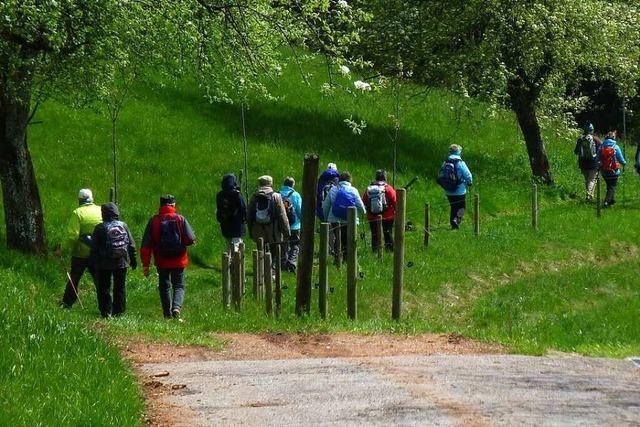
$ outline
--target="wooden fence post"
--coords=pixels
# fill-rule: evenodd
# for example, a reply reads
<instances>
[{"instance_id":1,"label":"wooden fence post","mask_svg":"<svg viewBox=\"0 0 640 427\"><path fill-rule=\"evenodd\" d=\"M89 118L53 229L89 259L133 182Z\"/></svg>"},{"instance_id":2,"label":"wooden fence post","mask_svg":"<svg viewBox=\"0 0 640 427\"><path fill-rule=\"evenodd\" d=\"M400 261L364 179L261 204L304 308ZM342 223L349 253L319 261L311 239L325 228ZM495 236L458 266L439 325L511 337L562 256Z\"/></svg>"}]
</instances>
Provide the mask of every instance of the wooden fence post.
<instances>
[{"instance_id":1,"label":"wooden fence post","mask_svg":"<svg viewBox=\"0 0 640 427\"><path fill-rule=\"evenodd\" d=\"M258 255L258 251L259 250L255 249L252 251L253 269L253 294L256 299L257 299L259 290L258 291L259 283L259 278Z\"/></svg>"},{"instance_id":2,"label":"wooden fence post","mask_svg":"<svg viewBox=\"0 0 640 427\"><path fill-rule=\"evenodd\" d=\"M480 203L478 194L474 194L473 202L474 202L473 216L474 228L474 233L477 237L480 233L480 214L479 209Z\"/></svg>"},{"instance_id":3,"label":"wooden fence post","mask_svg":"<svg viewBox=\"0 0 640 427\"><path fill-rule=\"evenodd\" d=\"M393 282L392 305L392 318L397 321L400 320L402 308L402 297L404 274L404 258L405 236L406 204L406 190L401 188L396 191L397 199L396 214L394 226L394 259Z\"/></svg>"},{"instance_id":4,"label":"wooden fence post","mask_svg":"<svg viewBox=\"0 0 640 427\"><path fill-rule=\"evenodd\" d=\"M281 294L281 282L282 250L281 245L276 245L274 252L275 262L275 287L274 291L275 303L275 312L276 318L280 318L281 312L281 301L282 303Z\"/></svg>"},{"instance_id":5,"label":"wooden fence post","mask_svg":"<svg viewBox=\"0 0 640 427\"><path fill-rule=\"evenodd\" d=\"M430 209L430 205L429 203L425 203L424 220L424 247L428 247L430 239L430 216L431 218Z\"/></svg>"},{"instance_id":6,"label":"wooden fence post","mask_svg":"<svg viewBox=\"0 0 640 427\"><path fill-rule=\"evenodd\" d=\"M264 262L263 266L264 276L265 294L266 306L266 314L271 315L273 311L273 304L272 281L272 255L270 252L266 252L264 256Z\"/></svg>"},{"instance_id":7,"label":"wooden fence post","mask_svg":"<svg viewBox=\"0 0 640 427\"><path fill-rule=\"evenodd\" d=\"M245 263L245 246L244 242L240 242L238 246L238 250L240 253L240 275L241 293L244 297L245 293L246 268Z\"/></svg>"},{"instance_id":8,"label":"wooden fence post","mask_svg":"<svg viewBox=\"0 0 640 427\"><path fill-rule=\"evenodd\" d=\"M264 296L264 264L265 246L263 238L259 238L257 243L258 253L258 291L257 296L258 294L258 299L262 299Z\"/></svg>"},{"instance_id":9,"label":"wooden fence post","mask_svg":"<svg viewBox=\"0 0 640 427\"><path fill-rule=\"evenodd\" d=\"M534 230L538 230L538 188L536 184L534 183L532 187L532 225Z\"/></svg>"},{"instance_id":10,"label":"wooden fence post","mask_svg":"<svg viewBox=\"0 0 640 427\"><path fill-rule=\"evenodd\" d=\"M330 223L321 223L320 228L320 238L319 261L319 311L322 319L326 319L328 308L328 268L329 246L329 233Z\"/></svg>"},{"instance_id":11,"label":"wooden fence post","mask_svg":"<svg viewBox=\"0 0 640 427\"><path fill-rule=\"evenodd\" d=\"M230 308L231 302L231 287L230 266L231 260L229 254L223 251L222 258L222 297L223 307L225 310Z\"/></svg>"},{"instance_id":12,"label":"wooden fence post","mask_svg":"<svg viewBox=\"0 0 640 427\"><path fill-rule=\"evenodd\" d=\"M357 245L356 236L357 232L356 228L357 214L356 206L351 206L347 208L347 305L348 317L354 321L357 317Z\"/></svg>"},{"instance_id":13,"label":"wooden fence post","mask_svg":"<svg viewBox=\"0 0 640 427\"><path fill-rule=\"evenodd\" d=\"M341 236L343 231L342 227L338 224L335 229L335 250L334 261L337 268L341 268L343 261L342 238Z\"/></svg>"},{"instance_id":14,"label":"wooden fence post","mask_svg":"<svg viewBox=\"0 0 640 427\"><path fill-rule=\"evenodd\" d=\"M302 316L310 313L311 305L312 283L315 230L315 222L316 200L317 183L319 168L319 156L315 154L306 154L304 160L302 194L303 203L300 236L300 252L297 269L296 294L296 312L297 316Z\"/></svg>"},{"instance_id":15,"label":"wooden fence post","mask_svg":"<svg viewBox=\"0 0 640 427\"><path fill-rule=\"evenodd\" d=\"M240 256L239 252L235 251L232 255L231 262L231 274L232 296L232 300L234 307L237 312L241 311L242 301L241 289L240 278Z\"/></svg>"},{"instance_id":16,"label":"wooden fence post","mask_svg":"<svg viewBox=\"0 0 640 427\"><path fill-rule=\"evenodd\" d=\"M376 249L378 257L379 258L383 258L384 249L385 245L383 230L383 219L382 215L378 215L378 217L376 221L376 227L378 235L378 245Z\"/></svg>"}]
</instances>

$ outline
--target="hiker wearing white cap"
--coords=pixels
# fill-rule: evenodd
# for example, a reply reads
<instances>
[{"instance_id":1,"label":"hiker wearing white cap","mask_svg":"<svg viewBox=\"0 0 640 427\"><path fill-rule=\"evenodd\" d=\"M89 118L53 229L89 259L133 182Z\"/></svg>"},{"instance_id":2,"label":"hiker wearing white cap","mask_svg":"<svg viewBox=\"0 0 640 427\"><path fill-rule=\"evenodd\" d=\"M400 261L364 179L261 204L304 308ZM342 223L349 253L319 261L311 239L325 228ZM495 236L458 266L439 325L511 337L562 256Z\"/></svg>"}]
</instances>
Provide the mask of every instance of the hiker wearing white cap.
<instances>
[{"instance_id":1,"label":"hiker wearing white cap","mask_svg":"<svg viewBox=\"0 0 640 427\"><path fill-rule=\"evenodd\" d=\"M94 204L93 195L91 189L81 189L78 194L78 199L79 207L74 210L68 223L65 236L60 249L56 251L56 256L62 256L63 252L71 254L71 270L68 274L66 288L60 305L65 308L71 308L78 298L79 287L79 283L86 269L88 269L91 275L95 286L95 272L93 266L89 265L89 258L91 243L90 238L94 228L98 224L102 222L101 211L100 207Z\"/></svg>"},{"instance_id":2,"label":"hiker wearing white cap","mask_svg":"<svg viewBox=\"0 0 640 427\"><path fill-rule=\"evenodd\" d=\"M273 190L273 180L271 176L265 175L258 178L258 188L252 197L249 206L247 218L247 224L251 238L256 242L259 238L263 238L268 250L272 250L275 244L279 244L290 237L290 227L283 201L281 195Z\"/></svg>"}]
</instances>

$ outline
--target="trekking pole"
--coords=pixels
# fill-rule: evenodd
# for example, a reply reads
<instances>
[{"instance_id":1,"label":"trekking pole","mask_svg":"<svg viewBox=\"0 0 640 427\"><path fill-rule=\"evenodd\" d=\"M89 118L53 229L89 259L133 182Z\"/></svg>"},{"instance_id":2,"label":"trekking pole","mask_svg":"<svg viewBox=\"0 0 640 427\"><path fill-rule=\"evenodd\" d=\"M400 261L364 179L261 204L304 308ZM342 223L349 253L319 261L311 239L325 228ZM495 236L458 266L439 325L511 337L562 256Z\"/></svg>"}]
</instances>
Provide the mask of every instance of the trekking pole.
<instances>
[{"instance_id":1,"label":"trekking pole","mask_svg":"<svg viewBox=\"0 0 640 427\"><path fill-rule=\"evenodd\" d=\"M63 269L70 284L75 294L80 305L81 309L84 309L84 306L79 295L78 289L73 281L69 272L66 268L61 259L57 258L59 266Z\"/></svg>"}]
</instances>

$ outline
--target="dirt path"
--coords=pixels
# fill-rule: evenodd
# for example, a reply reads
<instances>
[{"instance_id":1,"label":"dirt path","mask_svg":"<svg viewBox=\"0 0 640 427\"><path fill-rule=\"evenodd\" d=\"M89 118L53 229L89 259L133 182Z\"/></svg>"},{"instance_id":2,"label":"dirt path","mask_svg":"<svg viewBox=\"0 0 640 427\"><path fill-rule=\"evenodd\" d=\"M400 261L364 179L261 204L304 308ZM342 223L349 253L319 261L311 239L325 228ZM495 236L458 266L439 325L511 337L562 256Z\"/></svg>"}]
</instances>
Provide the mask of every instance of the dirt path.
<instances>
[{"instance_id":1,"label":"dirt path","mask_svg":"<svg viewBox=\"0 0 640 427\"><path fill-rule=\"evenodd\" d=\"M195 347L176 347L153 344L130 343L122 352L133 360L144 387L148 405L149 424L161 426L200 425L447 425L638 425L640 417L640 369L628 361L559 356L551 357L503 356L501 348L467 340L455 335L423 335L412 337L389 335L371 335L226 334L219 336L228 343L224 350L217 352Z\"/></svg>"}]
</instances>

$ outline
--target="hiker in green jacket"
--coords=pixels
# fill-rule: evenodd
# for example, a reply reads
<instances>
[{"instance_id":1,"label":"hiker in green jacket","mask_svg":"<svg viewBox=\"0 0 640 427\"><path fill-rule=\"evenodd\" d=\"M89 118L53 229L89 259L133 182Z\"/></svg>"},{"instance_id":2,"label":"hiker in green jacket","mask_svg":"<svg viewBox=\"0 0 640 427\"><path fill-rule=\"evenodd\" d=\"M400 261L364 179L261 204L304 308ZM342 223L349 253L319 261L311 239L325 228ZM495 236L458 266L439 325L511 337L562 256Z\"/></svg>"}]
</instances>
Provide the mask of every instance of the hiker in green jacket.
<instances>
[{"instance_id":1,"label":"hiker in green jacket","mask_svg":"<svg viewBox=\"0 0 640 427\"><path fill-rule=\"evenodd\" d=\"M101 208L93 203L93 195L90 189L80 189L78 196L79 207L73 211L68 223L65 236L61 249L56 251L56 255L60 257L64 252L71 254L71 270L67 277L67 282L65 291L60 306L66 308L71 308L78 298L79 286L79 282L85 271L88 269L95 286L96 280L94 268L89 264L89 257L91 245L91 235L96 225L102 222Z\"/></svg>"}]
</instances>

